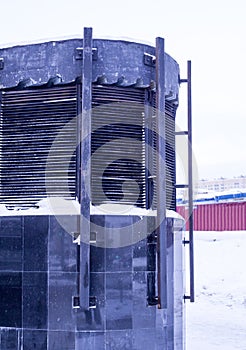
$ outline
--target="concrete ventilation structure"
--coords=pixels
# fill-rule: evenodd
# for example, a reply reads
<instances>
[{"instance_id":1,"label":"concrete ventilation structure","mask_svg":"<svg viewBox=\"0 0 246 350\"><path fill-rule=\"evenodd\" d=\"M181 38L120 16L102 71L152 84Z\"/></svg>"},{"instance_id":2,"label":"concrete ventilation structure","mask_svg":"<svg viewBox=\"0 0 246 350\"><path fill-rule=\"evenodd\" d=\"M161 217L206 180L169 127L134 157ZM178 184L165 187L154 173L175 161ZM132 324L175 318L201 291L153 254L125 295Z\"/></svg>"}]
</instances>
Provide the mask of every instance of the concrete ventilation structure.
<instances>
[{"instance_id":1,"label":"concrete ventilation structure","mask_svg":"<svg viewBox=\"0 0 246 350\"><path fill-rule=\"evenodd\" d=\"M92 39L92 28L84 28L84 38L12 47L0 50L1 121L0 126L0 201L1 207L0 230L0 342L2 350L13 349L85 350L126 349L184 349L183 220L175 214L175 114L178 103L179 79L179 66L164 50L164 39L156 38L156 48L133 42Z\"/></svg>"}]
</instances>

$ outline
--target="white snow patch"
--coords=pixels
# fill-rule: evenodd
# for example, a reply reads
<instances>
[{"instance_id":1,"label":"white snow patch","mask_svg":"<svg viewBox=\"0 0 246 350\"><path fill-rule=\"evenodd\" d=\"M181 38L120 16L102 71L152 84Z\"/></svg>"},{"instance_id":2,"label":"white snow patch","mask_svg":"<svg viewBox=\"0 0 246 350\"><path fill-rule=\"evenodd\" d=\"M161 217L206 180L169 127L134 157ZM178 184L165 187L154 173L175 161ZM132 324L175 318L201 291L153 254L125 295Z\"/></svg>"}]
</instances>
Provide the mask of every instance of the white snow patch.
<instances>
[{"instance_id":1,"label":"white snow patch","mask_svg":"<svg viewBox=\"0 0 246 350\"><path fill-rule=\"evenodd\" d=\"M186 350L227 350L246 349L246 275L245 262L246 258L245 254L246 248L246 231L238 231L230 232L194 232L195 272L195 303L186 302L186 335L187 333L186 346ZM187 273L188 271L188 258L187 260Z\"/></svg>"},{"instance_id":2,"label":"white snow patch","mask_svg":"<svg viewBox=\"0 0 246 350\"><path fill-rule=\"evenodd\" d=\"M67 200L63 198L59 197L50 197L45 199L40 200L36 205L36 206L28 209L24 209L20 207L17 207L11 210L6 208L5 205L0 205L0 216L16 216L21 215L19 216L26 215L80 215L80 203L76 200Z\"/></svg>"},{"instance_id":3,"label":"white snow patch","mask_svg":"<svg viewBox=\"0 0 246 350\"><path fill-rule=\"evenodd\" d=\"M95 206L91 205L91 215L126 215L147 216L156 216L157 212L154 210L148 210L131 205L122 204L118 204L113 202L112 203L104 204L97 206Z\"/></svg>"},{"instance_id":4,"label":"white snow patch","mask_svg":"<svg viewBox=\"0 0 246 350\"><path fill-rule=\"evenodd\" d=\"M140 208L132 205L110 203L108 204L104 204L97 206L95 206L91 205L91 215L117 215L142 216L157 216L157 210L147 209ZM171 210L166 210L166 217L168 218L172 218L184 220L182 216L176 212Z\"/></svg>"},{"instance_id":5,"label":"white snow patch","mask_svg":"<svg viewBox=\"0 0 246 350\"><path fill-rule=\"evenodd\" d=\"M79 215L81 210L78 200L69 200L59 197L51 197L40 200L34 207L26 209L20 207L16 207L13 209L7 209L5 205L0 204L0 216L32 215ZM91 215L110 215L141 216L157 216L157 210L149 210L130 205L112 203L95 206L91 205L90 210ZM168 210L166 212L166 217L170 218L183 219L181 215L174 211Z\"/></svg>"},{"instance_id":6,"label":"white snow patch","mask_svg":"<svg viewBox=\"0 0 246 350\"><path fill-rule=\"evenodd\" d=\"M185 219L178 213L172 210L166 210L166 217L169 218L173 218L183 220Z\"/></svg>"}]
</instances>

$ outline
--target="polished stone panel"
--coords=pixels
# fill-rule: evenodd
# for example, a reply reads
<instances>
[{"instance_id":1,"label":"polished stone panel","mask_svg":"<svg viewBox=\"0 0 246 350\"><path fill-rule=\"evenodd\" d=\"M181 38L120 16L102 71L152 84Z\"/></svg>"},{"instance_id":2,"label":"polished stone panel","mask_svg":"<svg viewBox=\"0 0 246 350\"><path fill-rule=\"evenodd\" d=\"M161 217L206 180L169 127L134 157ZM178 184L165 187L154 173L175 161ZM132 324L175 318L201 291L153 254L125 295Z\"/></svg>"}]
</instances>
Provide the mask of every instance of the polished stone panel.
<instances>
[{"instance_id":1,"label":"polished stone panel","mask_svg":"<svg viewBox=\"0 0 246 350\"><path fill-rule=\"evenodd\" d=\"M105 272L106 263L105 265L106 257L106 250L107 249L92 245L91 244L90 251L90 261L91 271L92 273L97 272Z\"/></svg>"},{"instance_id":2,"label":"polished stone panel","mask_svg":"<svg viewBox=\"0 0 246 350\"><path fill-rule=\"evenodd\" d=\"M101 273L91 273L90 282L91 282L90 289L90 295L96 298L96 308L92 309L91 310L92 316L92 320L95 323L92 322L92 327L99 330L100 329L102 330L106 328L105 323L105 275Z\"/></svg>"},{"instance_id":3,"label":"polished stone panel","mask_svg":"<svg viewBox=\"0 0 246 350\"><path fill-rule=\"evenodd\" d=\"M0 331L0 349L3 350L19 350L20 348L21 342L21 338L22 330L18 329L11 329L5 328Z\"/></svg>"},{"instance_id":4,"label":"polished stone panel","mask_svg":"<svg viewBox=\"0 0 246 350\"><path fill-rule=\"evenodd\" d=\"M41 330L25 330L24 328L23 333L23 350L35 349L40 350L47 350L47 331Z\"/></svg>"},{"instance_id":5,"label":"polished stone panel","mask_svg":"<svg viewBox=\"0 0 246 350\"><path fill-rule=\"evenodd\" d=\"M145 349L152 350L156 350L156 333L155 328L151 329L146 328L144 329L135 329L133 335L133 339L132 350L141 350ZM164 350L165 348L161 349Z\"/></svg>"},{"instance_id":6,"label":"polished stone panel","mask_svg":"<svg viewBox=\"0 0 246 350\"><path fill-rule=\"evenodd\" d=\"M76 310L77 318L77 330L80 331L85 330L98 331L102 331L106 329L106 324L105 319L106 321L105 310L105 273L91 273L90 283L91 281L90 290L90 295L96 298L96 303L95 307L84 311L80 309Z\"/></svg>"},{"instance_id":7,"label":"polished stone panel","mask_svg":"<svg viewBox=\"0 0 246 350\"><path fill-rule=\"evenodd\" d=\"M48 345L47 350L68 350L75 349L75 332L61 331L52 331L48 332Z\"/></svg>"},{"instance_id":8,"label":"polished stone panel","mask_svg":"<svg viewBox=\"0 0 246 350\"><path fill-rule=\"evenodd\" d=\"M121 350L132 350L133 348L133 331L129 329L125 330L115 330L106 332L106 345L105 349L108 350L116 350L114 349Z\"/></svg>"},{"instance_id":9,"label":"polished stone panel","mask_svg":"<svg viewBox=\"0 0 246 350\"><path fill-rule=\"evenodd\" d=\"M106 333L102 332L77 332L76 335L76 343L75 350L85 350L89 349L98 350L105 350L105 343ZM116 347L115 350L117 349Z\"/></svg>"},{"instance_id":10,"label":"polished stone panel","mask_svg":"<svg viewBox=\"0 0 246 350\"><path fill-rule=\"evenodd\" d=\"M132 264L134 271L146 271L147 265L147 249L146 240L141 240L133 245L133 260Z\"/></svg>"},{"instance_id":11,"label":"polished stone panel","mask_svg":"<svg viewBox=\"0 0 246 350\"><path fill-rule=\"evenodd\" d=\"M106 328L109 330L117 330L132 329L132 317L133 303L132 286L133 274L129 272L118 272L116 273L107 273L106 276Z\"/></svg>"},{"instance_id":12,"label":"polished stone panel","mask_svg":"<svg viewBox=\"0 0 246 350\"><path fill-rule=\"evenodd\" d=\"M15 272L1 272L0 275L0 327L16 327L14 328L22 327L22 274L19 272L13 273Z\"/></svg>"},{"instance_id":13,"label":"polished stone panel","mask_svg":"<svg viewBox=\"0 0 246 350\"><path fill-rule=\"evenodd\" d=\"M77 277L76 273L56 272L50 272L49 277L49 288L48 307L49 311L48 318L48 330L54 330L75 331L75 319L76 319L73 307L73 296L77 295Z\"/></svg>"},{"instance_id":14,"label":"polished stone panel","mask_svg":"<svg viewBox=\"0 0 246 350\"><path fill-rule=\"evenodd\" d=\"M23 327L33 329L47 329L47 324L48 306L47 302L48 298L47 279L47 273L41 272L24 272L23 275Z\"/></svg>"},{"instance_id":15,"label":"polished stone panel","mask_svg":"<svg viewBox=\"0 0 246 350\"><path fill-rule=\"evenodd\" d=\"M50 216L49 242L49 261L49 271L77 272L77 244L72 243L74 239L73 234L77 229L76 224L78 219L74 216L68 217L69 216L59 217L61 216L56 217Z\"/></svg>"},{"instance_id":16,"label":"polished stone panel","mask_svg":"<svg viewBox=\"0 0 246 350\"><path fill-rule=\"evenodd\" d=\"M109 272L120 272L127 271L131 272L132 270L132 258L133 260L132 251L132 246L125 246L127 247L115 248L110 248L106 249L106 271Z\"/></svg>"},{"instance_id":17,"label":"polished stone panel","mask_svg":"<svg viewBox=\"0 0 246 350\"><path fill-rule=\"evenodd\" d=\"M133 329L148 329L155 328L155 307L151 306L148 306L147 299L147 277L146 272L134 272L133 277L133 309L132 313L133 321Z\"/></svg>"},{"instance_id":18,"label":"polished stone panel","mask_svg":"<svg viewBox=\"0 0 246 350\"><path fill-rule=\"evenodd\" d=\"M46 216L28 216L24 218L24 256L23 260L24 264L24 271L47 271L47 262L48 240L48 230L49 218Z\"/></svg>"},{"instance_id":19,"label":"polished stone panel","mask_svg":"<svg viewBox=\"0 0 246 350\"><path fill-rule=\"evenodd\" d=\"M23 223L24 219L22 216L16 217L12 217L7 216L9 217L0 217L0 235L1 237L6 236L8 237L13 236L21 237L23 228Z\"/></svg>"},{"instance_id":20,"label":"polished stone panel","mask_svg":"<svg viewBox=\"0 0 246 350\"><path fill-rule=\"evenodd\" d=\"M23 266L22 251L22 239L23 238L14 236L6 237L7 236L2 237L0 235L0 271L22 271Z\"/></svg>"}]
</instances>

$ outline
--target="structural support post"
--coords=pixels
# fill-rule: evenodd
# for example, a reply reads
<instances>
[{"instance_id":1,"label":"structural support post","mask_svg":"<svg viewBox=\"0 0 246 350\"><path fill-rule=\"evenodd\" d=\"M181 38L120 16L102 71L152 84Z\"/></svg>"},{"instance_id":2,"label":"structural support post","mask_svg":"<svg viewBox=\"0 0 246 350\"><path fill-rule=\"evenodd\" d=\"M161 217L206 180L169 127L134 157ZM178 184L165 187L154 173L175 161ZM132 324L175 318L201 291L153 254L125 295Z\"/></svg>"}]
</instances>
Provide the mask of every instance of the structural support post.
<instances>
[{"instance_id":1,"label":"structural support post","mask_svg":"<svg viewBox=\"0 0 246 350\"><path fill-rule=\"evenodd\" d=\"M91 105L92 95L91 91L92 75L92 28L84 28L82 75L82 98L81 129L80 156L81 162L81 170L80 175L81 179L80 198L81 207L80 224L80 307L83 309L88 310L90 305L90 232L90 214L91 192Z\"/></svg>"},{"instance_id":2,"label":"structural support post","mask_svg":"<svg viewBox=\"0 0 246 350\"><path fill-rule=\"evenodd\" d=\"M164 39L158 37L156 40L156 79L157 101L156 106L157 128L156 133L157 131L157 228L157 254L158 276L158 307L161 309L167 309L167 255L166 257L167 249L167 240L166 217L166 157L165 122L165 62Z\"/></svg>"}]
</instances>

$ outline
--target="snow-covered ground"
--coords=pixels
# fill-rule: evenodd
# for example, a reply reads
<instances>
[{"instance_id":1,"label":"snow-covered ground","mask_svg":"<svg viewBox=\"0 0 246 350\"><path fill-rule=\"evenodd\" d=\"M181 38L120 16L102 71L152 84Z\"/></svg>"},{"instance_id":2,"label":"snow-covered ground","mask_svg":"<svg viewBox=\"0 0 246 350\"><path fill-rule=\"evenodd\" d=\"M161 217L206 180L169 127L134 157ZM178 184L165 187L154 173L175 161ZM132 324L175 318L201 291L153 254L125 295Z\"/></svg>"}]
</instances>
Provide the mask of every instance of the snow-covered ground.
<instances>
[{"instance_id":1,"label":"snow-covered ground","mask_svg":"<svg viewBox=\"0 0 246 350\"><path fill-rule=\"evenodd\" d=\"M237 231L235 232L195 232L194 235L195 240L194 244L195 250L195 292L196 298L195 303L186 302L186 350L234 350L238 349L242 350L246 350L246 231Z\"/></svg>"}]
</instances>

